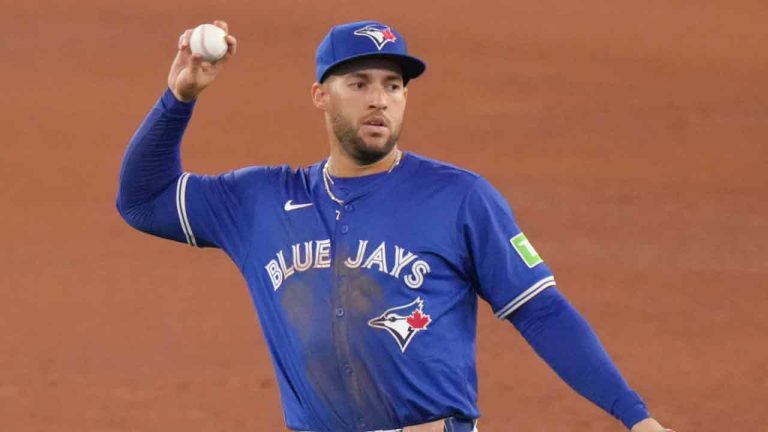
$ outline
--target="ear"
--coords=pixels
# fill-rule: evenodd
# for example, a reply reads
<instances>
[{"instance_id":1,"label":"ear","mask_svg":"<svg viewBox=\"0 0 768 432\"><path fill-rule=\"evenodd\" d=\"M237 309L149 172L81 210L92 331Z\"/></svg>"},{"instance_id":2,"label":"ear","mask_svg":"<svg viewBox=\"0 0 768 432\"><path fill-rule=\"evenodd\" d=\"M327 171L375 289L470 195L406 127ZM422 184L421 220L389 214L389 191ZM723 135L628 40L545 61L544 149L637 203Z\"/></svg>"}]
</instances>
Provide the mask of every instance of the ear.
<instances>
[{"instance_id":1,"label":"ear","mask_svg":"<svg viewBox=\"0 0 768 432\"><path fill-rule=\"evenodd\" d=\"M325 85L317 82L315 82L311 88L311 96L315 107L324 111L327 109L328 92Z\"/></svg>"}]
</instances>

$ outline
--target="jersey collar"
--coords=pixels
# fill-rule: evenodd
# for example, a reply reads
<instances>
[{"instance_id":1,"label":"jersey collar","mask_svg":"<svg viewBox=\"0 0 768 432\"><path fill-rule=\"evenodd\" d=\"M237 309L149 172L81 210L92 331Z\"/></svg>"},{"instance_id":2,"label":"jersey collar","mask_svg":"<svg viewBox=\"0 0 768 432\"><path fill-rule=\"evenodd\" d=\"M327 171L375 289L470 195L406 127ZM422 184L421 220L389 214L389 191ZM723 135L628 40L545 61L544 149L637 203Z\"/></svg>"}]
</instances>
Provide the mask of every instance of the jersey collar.
<instances>
[{"instance_id":1,"label":"jersey collar","mask_svg":"<svg viewBox=\"0 0 768 432\"><path fill-rule=\"evenodd\" d=\"M356 189L345 198L345 204L351 203L361 198L386 189L398 183L408 176L416 164L414 157L408 152L402 150L402 156L399 165L389 173L378 178L361 187ZM326 159L313 166L310 177L311 185L314 192L322 202L328 202L335 205L337 204L328 196L323 182L322 171L329 160Z\"/></svg>"}]
</instances>

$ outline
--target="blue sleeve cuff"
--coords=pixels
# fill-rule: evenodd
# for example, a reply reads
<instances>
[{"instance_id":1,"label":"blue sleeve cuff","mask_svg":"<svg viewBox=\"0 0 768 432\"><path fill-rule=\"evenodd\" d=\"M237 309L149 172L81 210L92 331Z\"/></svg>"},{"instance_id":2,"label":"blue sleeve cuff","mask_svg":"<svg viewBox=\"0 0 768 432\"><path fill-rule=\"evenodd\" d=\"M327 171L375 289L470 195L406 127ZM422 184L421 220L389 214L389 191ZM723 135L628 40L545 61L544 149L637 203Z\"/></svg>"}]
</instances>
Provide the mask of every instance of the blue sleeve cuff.
<instances>
[{"instance_id":1,"label":"blue sleeve cuff","mask_svg":"<svg viewBox=\"0 0 768 432\"><path fill-rule=\"evenodd\" d=\"M613 415L621 421L627 429L631 429L634 425L643 420L650 417L650 415L643 401L637 393L633 391L629 391L620 397L614 404L611 411Z\"/></svg>"},{"instance_id":2,"label":"blue sleeve cuff","mask_svg":"<svg viewBox=\"0 0 768 432\"><path fill-rule=\"evenodd\" d=\"M191 117L192 112L196 103L197 99L190 102L184 102L177 99L171 90L167 88L161 98L160 105L165 112L170 115L176 117Z\"/></svg>"}]
</instances>

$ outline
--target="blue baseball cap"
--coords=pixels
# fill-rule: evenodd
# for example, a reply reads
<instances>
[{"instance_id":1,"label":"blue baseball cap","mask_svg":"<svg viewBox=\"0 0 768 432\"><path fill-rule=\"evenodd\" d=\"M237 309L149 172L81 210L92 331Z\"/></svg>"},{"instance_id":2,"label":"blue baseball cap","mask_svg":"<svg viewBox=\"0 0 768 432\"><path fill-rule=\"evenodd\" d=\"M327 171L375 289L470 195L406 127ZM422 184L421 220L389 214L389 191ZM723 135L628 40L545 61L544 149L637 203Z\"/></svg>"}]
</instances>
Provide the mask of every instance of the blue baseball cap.
<instances>
[{"instance_id":1,"label":"blue baseball cap","mask_svg":"<svg viewBox=\"0 0 768 432\"><path fill-rule=\"evenodd\" d=\"M374 21L361 21L351 23L341 24L333 27L318 46L316 53L316 82L323 82L335 67L352 60L373 57L381 57L390 59L398 63L402 67L403 78L405 85L411 79L420 76L426 69L425 63L418 58L408 54L405 40L399 32L384 24Z\"/></svg>"}]
</instances>

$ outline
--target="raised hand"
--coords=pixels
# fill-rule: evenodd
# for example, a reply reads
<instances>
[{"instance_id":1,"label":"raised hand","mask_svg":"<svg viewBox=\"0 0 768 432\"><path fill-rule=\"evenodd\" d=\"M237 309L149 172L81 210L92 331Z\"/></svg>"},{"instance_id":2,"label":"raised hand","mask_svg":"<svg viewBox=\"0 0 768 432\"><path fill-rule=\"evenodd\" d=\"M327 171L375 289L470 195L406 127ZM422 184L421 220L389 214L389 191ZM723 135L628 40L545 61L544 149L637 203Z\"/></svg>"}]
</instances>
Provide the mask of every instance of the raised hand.
<instances>
[{"instance_id":1,"label":"raised hand","mask_svg":"<svg viewBox=\"0 0 768 432\"><path fill-rule=\"evenodd\" d=\"M204 61L199 54L192 54L190 49L189 42L193 29L188 29L179 37L177 54L171 66L168 77L168 86L177 99L186 102L192 101L213 81L229 59L235 54L237 45L235 37L229 34L227 22L217 20L212 23L223 29L227 35L225 39L228 46L227 54L219 60L213 63Z\"/></svg>"}]
</instances>

